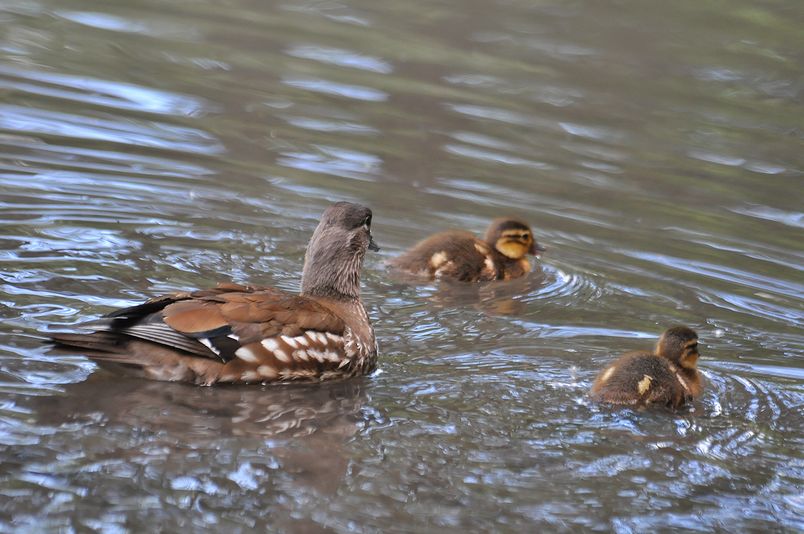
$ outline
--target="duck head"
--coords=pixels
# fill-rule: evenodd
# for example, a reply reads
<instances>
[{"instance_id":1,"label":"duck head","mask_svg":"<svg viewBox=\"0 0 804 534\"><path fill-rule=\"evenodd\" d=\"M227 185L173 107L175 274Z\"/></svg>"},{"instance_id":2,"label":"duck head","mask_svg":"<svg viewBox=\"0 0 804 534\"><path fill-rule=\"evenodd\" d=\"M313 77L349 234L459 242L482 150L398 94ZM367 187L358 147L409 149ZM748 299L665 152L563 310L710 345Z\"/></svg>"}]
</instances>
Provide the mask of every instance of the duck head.
<instances>
[{"instance_id":1,"label":"duck head","mask_svg":"<svg viewBox=\"0 0 804 534\"><path fill-rule=\"evenodd\" d=\"M514 260L522 259L526 254L537 255L546 249L538 244L535 240L529 226L525 223L519 220L510 218L501 218L493 220L488 228L485 235L485 240L489 245L508 258Z\"/></svg>"},{"instance_id":2,"label":"duck head","mask_svg":"<svg viewBox=\"0 0 804 534\"><path fill-rule=\"evenodd\" d=\"M379 250L371 234L372 211L359 203L339 202L332 205L325 210L307 248L302 277L302 294L306 295L342 299L358 299L360 294L360 274L366 250Z\"/></svg>"},{"instance_id":3,"label":"duck head","mask_svg":"<svg viewBox=\"0 0 804 534\"><path fill-rule=\"evenodd\" d=\"M676 326L666 330L659 339L656 346L656 354L666 358L683 368L692 370L696 369L697 363L699 357L698 346L698 336L695 331L685 326Z\"/></svg>"}]
</instances>

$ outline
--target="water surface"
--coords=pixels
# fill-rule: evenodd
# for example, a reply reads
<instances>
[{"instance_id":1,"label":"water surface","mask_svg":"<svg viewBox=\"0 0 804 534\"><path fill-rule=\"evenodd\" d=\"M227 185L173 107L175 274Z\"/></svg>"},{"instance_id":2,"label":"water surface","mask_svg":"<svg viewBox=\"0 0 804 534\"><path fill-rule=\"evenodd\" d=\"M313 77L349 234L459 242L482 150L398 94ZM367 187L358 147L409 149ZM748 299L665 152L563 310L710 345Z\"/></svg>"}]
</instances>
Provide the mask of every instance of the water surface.
<instances>
[{"instance_id":1,"label":"water surface","mask_svg":"<svg viewBox=\"0 0 804 534\"><path fill-rule=\"evenodd\" d=\"M365 532L746 530L804 530L804 280L802 7L796 2L665 3L527 2L522 0L409 2L132 1L123 3L42 0L3 3L0 12L0 531L160 530ZM374 236L383 249L367 259L363 293L382 348L379 372L368 378L321 386L203 388L122 378L101 370L81 355L53 354L40 344L40 331L67 327L161 292L205 286L223 278L297 291L304 248L322 210L334 200L360 201L374 208ZM415 285L387 275L382 262L438 228L457 227L481 233L490 219L509 213L527 219L549 251L527 279L481 286ZM589 403L586 394L598 369L621 351L649 348L666 325L691 324L700 333L707 388L701 399L682 413L615 411Z\"/></svg>"}]
</instances>

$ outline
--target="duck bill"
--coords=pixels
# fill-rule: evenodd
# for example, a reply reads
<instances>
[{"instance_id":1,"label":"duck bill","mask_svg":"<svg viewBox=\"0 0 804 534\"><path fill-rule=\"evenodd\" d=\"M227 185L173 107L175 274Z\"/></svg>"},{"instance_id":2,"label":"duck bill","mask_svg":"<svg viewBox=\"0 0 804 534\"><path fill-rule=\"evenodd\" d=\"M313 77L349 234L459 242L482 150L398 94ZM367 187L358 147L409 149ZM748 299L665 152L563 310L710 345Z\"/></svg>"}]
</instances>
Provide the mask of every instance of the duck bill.
<instances>
[{"instance_id":1,"label":"duck bill","mask_svg":"<svg viewBox=\"0 0 804 534\"><path fill-rule=\"evenodd\" d=\"M370 236L370 239L368 247L369 250L377 252L380 251L380 247L376 244L373 238L373 236Z\"/></svg>"},{"instance_id":2,"label":"duck bill","mask_svg":"<svg viewBox=\"0 0 804 534\"><path fill-rule=\"evenodd\" d=\"M537 256L546 251L545 247L534 242L531 246L529 252L532 256Z\"/></svg>"}]
</instances>

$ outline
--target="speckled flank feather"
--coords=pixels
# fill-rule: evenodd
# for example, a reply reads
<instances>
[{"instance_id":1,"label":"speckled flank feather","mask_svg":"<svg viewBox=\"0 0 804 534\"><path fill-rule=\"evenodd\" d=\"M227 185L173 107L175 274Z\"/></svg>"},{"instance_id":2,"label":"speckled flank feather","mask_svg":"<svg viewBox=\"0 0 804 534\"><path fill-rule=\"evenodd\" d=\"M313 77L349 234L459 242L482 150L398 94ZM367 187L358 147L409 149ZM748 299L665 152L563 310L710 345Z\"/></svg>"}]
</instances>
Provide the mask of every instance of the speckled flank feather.
<instances>
[{"instance_id":1,"label":"speckled flank feather","mask_svg":"<svg viewBox=\"0 0 804 534\"><path fill-rule=\"evenodd\" d=\"M359 297L359 273L363 255L371 240L369 232L370 210L340 202L325 213L310 245L326 261L340 259L339 265L306 266L305 273L318 279L306 279L303 287L313 288L312 294L294 295L269 287L253 287L224 282L213 289L178 293L157 297L140 305L112 312L102 330L87 334L53 334L55 344L85 350L92 359L138 369L147 378L203 384L290 381L321 381L369 373L375 368L377 351L374 333Z\"/></svg>"}]
</instances>

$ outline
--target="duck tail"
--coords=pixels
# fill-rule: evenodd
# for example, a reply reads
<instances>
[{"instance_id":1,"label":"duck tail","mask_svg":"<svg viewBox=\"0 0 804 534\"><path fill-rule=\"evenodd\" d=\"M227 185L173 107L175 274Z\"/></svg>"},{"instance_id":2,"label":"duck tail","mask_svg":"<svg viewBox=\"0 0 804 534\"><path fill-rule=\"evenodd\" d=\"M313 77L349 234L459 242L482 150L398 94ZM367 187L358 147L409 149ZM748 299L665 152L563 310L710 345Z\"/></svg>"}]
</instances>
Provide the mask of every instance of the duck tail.
<instances>
[{"instance_id":1,"label":"duck tail","mask_svg":"<svg viewBox=\"0 0 804 534\"><path fill-rule=\"evenodd\" d=\"M106 353L119 353L123 352L120 336L109 332L100 331L91 333L82 334L60 333L55 333L49 334L49 338L46 342L52 343L57 346L75 349L82 349Z\"/></svg>"}]
</instances>

